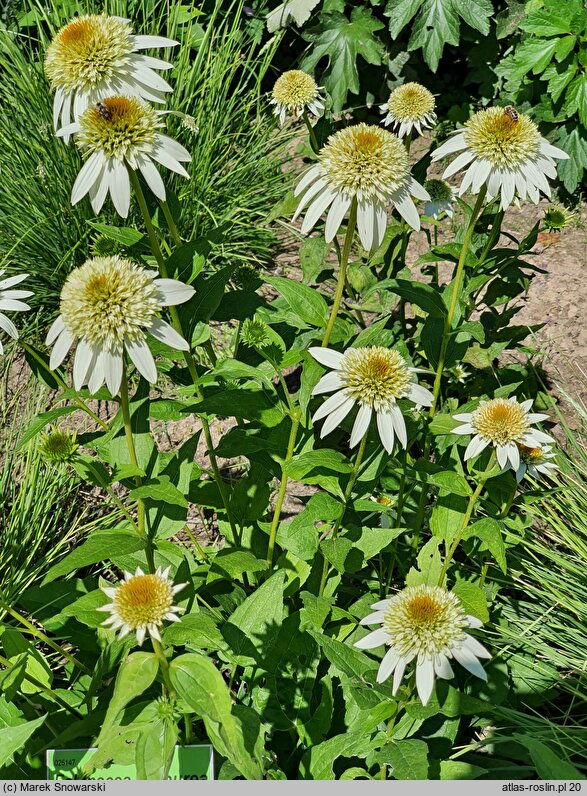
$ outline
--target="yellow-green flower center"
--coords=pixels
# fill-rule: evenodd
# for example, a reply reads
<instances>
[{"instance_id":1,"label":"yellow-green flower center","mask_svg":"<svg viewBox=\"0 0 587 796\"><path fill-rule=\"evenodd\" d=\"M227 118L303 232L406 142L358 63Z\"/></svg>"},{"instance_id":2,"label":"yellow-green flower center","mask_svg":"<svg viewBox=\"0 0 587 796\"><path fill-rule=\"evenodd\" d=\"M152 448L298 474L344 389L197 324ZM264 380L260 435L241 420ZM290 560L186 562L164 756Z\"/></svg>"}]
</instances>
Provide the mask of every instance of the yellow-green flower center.
<instances>
[{"instance_id":1,"label":"yellow-green flower center","mask_svg":"<svg viewBox=\"0 0 587 796\"><path fill-rule=\"evenodd\" d=\"M59 30L47 50L45 61L45 71L54 89L60 87L70 91L76 89L89 90L110 79L119 68L124 65L126 57L133 51L132 30L128 24L118 19L103 14L78 17Z\"/></svg>"},{"instance_id":2,"label":"yellow-green flower center","mask_svg":"<svg viewBox=\"0 0 587 796\"><path fill-rule=\"evenodd\" d=\"M83 265L75 269L67 278L61 293L60 311L66 328L77 338L83 338L90 347L105 347L117 350L125 339L143 339L145 329L151 326L154 314L160 309L157 287L154 283L152 275L133 262L115 256L90 259Z\"/></svg>"},{"instance_id":3,"label":"yellow-green flower center","mask_svg":"<svg viewBox=\"0 0 587 796\"><path fill-rule=\"evenodd\" d=\"M388 101L388 111L398 122L405 122L426 121L426 117L434 112L435 104L435 99L431 92L423 86L415 82L410 82L398 87L392 91Z\"/></svg>"},{"instance_id":4,"label":"yellow-green flower center","mask_svg":"<svg viewBox=\"0 0 587 796\"><path fill-rule=\"evenodd\" d=\"M520 442L529 429L526 410L514 399L508 400L499 398L482 403L476 411L472 414L471 423L476 432L486 439L497 445L502 445L512 442Z\"/></svg>"},{"instance_id":5,"label":"yellow-green flower center","mask_svg":"<svg viewBox=\"0 0 587 796\"><path fill-rule=\"evenodd\" d=\"M346 393L354 397L359 403L369 405L377 409L387 407L409 393L408 386L411 381L411 374L404 359L397 351L375 346L348 350L340 367L340 376Z\"/></svg>"},{"instance_id":6,"label":"yellow-green flower center","mask_svg":"<svg viewBox=\"0 0 587 796\"><path fill-rule=\"evenodd\" d=\"M317 98L318 94L318 88L313 78L305 72L298 70L291 70L284 73L277 79L272 92L274 100L279 104L287 107L290 111L293 110L301 111L304 107Z\"/></svg>"},{"instance_id":7,"label":"yellow-green flower center","mask_svg":"<svg viewBox=\"0 0 587 796\"><path fill-rule=\"evenodd\" d=\"M368 199L376 197L383 201L407 186L410 172L407 152L404 146L392 132L376 126L361 123L343 129L330 136L326 144L320 152L319 161L329 179L331 186L359 199Z\"/></svg>"},{"instance_id":8,"label":"yellow-green flower center","mask_svg":"<svg viewBox=\"0 0 587 796\"><path fill-rule=\"evenodd\" d=\"M428 656L436 654L449 652L456 642L462 638L468 623L465 613L457 596L440 587L422 585L407 588L391 599L391 603L385 610L383 626L392 638L390 642L400 654L414 653Z\"/></svg>"},{"instance_id":9,"label":"yellow-green flower center","mask_svg":"<svg viewBox=\"0 0 587 796\"><path fill-rule=\"evenodd\" d=\"M477 112L465 125L464 136L467 146L477 157L489 161L493 166L512 169L532 158L538 153L540 134L536 125L528 116L516 112L517 120L512 118L514 114L508 113L502 108L494 107Z\"/></svg>"},{"instance_id":10,"label":"yellow-green flower center","mask_svg":"<svg viewBox=\"0 0 587 796\"><path fill-rule=\"evenodd\" d=\"M166 580L155 574L136 575L118 587L113 598L114 610L121 620L133 630L139 627L149 624L160 624L163 620L173 604L173 593L171 584Z\"/></svg>"},{"instance_id":11,"label":"yellow-green flower center","mask_svg":"<svg viewBox=\"0 0 587 796\"><path fill-rule=\"evenodd\" d=\"M138 151L150 153L155 143L157 131L162 125L156 112L150 105L136 98L116 96L104 99L88 108L80 118L80 130L76 137L76 144L88 154L99 150L108 158L127 159Z\"/></svg>"}]
</instances>

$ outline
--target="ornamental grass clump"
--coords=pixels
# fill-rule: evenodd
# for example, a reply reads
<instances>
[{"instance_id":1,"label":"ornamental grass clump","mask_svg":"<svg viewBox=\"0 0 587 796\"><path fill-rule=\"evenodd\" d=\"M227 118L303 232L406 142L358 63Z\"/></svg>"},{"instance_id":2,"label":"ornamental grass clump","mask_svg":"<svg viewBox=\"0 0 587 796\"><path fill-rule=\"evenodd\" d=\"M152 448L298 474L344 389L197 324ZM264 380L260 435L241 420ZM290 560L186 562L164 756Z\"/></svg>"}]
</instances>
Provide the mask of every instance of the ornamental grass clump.
<instances>
[{"instance_id":1,"label":"ornamental grass clump","mask_svg":"<svg viewBox=\"0 0 587 796\"><path fill-rule=\"evenodd\" d=\"M381 70L382 124L369 123L364 109L332 117L333 101L309 73L294 69L277 75L270 95L257 80L254 97L192 117L176 98L192 91L192 83L170 85L158 73L174 66L141 50L170 47L178 42L141 31L138 21L100 13L64 21L44 55L47 75L54 91L55 128L64 157L81 156L77 176L70 172L64 196L92 216L83 235L93 256L76 249L49 322L21 326L31 291L14 289L26 276L15 272L0 281L0 326L38 379L52 388L43 408L27 425L16 453L27 448L43 472L81 480L90 499L107 508L107 524L80 536L62 558L43 570L43 583L15 579L17 586L1 594L0 658L5 694L11 693L4 712L21 745L10 750L20 771L32 776L53 746L85 750L83 776L110 777L123 764L137 780L183 776L194 745L213 748L216 779L392 779L491 777L496 770L530 777L545 744L549 773L581 779L575 752L559 766L553 739L548 744L520 731L556 688L556 662L545 669L526 635L514 636L514 625L522 587L510 578L537 538L529 509L556 493L561 457L550 427L554 399L542 389L518 326L514 300L528 289L535 269L529 262L539 223L521 239L502 234L505 210L514 199L536 201L557 177L555 161L567 156L544 139L529 113L485 107L435 150L429 132L444 121L436 97L420 83L405 82L389 94L386 69L371 57L370 65ZM255 131L261 118L275 127L278 136L300 135L285 119L301 117L304 155L311 162L299 167L294 160L296 208L280 174L280 204L275 201L275 182L260 190L263 214L244 203L245 214L220 219L208 203L210 184L187 179L211 150L216 113L240 126L237 107ZM299 226L301 269L277 273L246 256L252 226L279 219ZM164 29L179 40L177 62L208 70L209 10L169 9ZM217 162L213 157L203 171L219 178L250 180L258 149L223 137L230 168L213 175ZM206 210L212 228L204 236L179 225L195 204ZM256 25L254 9L230 4L237 25ZM460 152L440 180L430 163ZM237 256L218 265L220 248L241 240ZM527 668L545 689L533 688L528 710ZM275 41L260 50L268 70ZM417 132L422 153L417 163L410 145ZM506 754L492 735L512 737ZM579 693L580 673L564 695ZM458 188L450 178L466 168Z\"/></svg>"}]
</instances>

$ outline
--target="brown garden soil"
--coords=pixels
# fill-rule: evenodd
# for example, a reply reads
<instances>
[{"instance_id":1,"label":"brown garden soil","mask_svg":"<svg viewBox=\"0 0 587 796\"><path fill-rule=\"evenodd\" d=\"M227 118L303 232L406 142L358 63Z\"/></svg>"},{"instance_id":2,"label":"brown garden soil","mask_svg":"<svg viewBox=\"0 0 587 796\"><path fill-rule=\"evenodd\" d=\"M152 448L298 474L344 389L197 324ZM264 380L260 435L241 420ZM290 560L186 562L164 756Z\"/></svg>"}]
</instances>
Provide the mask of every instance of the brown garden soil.
<instances>
[{"instance_id":1,"label":"brown garden soil","mask_svg":"<svg viewBox=\"0 0 587 796\"><path fill-rule=\"evenodd\" d=\"M587 206L582 205L576 212L573 222L559 234L541 233L532 253L531 261L545 272L535 276L527 293L518 299L520 310L513 322L517 324L545 324L534 336L529 336L528 343L541 352L541 365L550 377L553 393L562 401L561 388L577 400L587 403L587 328L584 318L587 299ZM298 280L302 278L298 257L300 238L282 227L279 233L279 243L270 271ZM28 369L22 358L17 357L3 384L2 397L5 406L13 404L8 417L15 417L25 404ZM179 422L153 422L153 431L160 450L170 450L198 431L201 423L193 416ZM543 200L539 205L525 204L520 208L512 207L506 212L503 229L519 239L525 236L535 223L542 219L549 203ZM193 508L188 519L188 527L205 544L217 538L213 519ZM315 488L291 483L284 509L284 515L297 513L302 505L300 498L314 492ZM423 231L413 234L407 260L413 263L428 245ZM217 419L212 426L212 435L215 442L235 424L233 419ZM242 463L220 460L219 464L226 475L237 479L243 475ZM90 402L90 406L104 419L109 419L116 410L116 405L105 402ZM79 433L90 429L87 417L77 415L70 421ZM205 444L201 438L195 460L204 467L209 467ZM302 171L305 166L294 155L284 169ZM446 220L438 238L440 243L451 235L450 221ZM568 416L571 426L577 422L570 407L561 405L563 413ZM214 337L225 344L227 330L216 329ZM414 268L413 278L421 280L423 276ZM451 271L447 268L445 274L446 279ZM51 406L51 395L46 408ZM505 237L502 244L509 245ZM511 355L506 353L504 361Z\"/></svg>"}]
</instances>

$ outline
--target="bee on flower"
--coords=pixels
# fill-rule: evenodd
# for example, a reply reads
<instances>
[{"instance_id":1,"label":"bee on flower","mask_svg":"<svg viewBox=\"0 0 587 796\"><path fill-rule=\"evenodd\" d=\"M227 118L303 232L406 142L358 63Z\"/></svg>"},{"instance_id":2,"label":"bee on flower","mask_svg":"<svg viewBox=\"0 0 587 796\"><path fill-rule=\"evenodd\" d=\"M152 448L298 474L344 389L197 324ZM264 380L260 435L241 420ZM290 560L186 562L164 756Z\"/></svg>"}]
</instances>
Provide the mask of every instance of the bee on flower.
<instances>
[{"instance_id":1,"label":"bee on flower","mask_svg":"<svg viewBox=\"0 0 587 796\"><path fill-rule=\"evenodd\" d=\"M489 199L500 196L502 209L506 209L516 196L523 200L527 198L536 204L539 200L541 192L550 198L551 192L548 180L557 178L555 159L568 159L568 154L551 144L541 136L537 126L528 115L516 112L514 116L498 106L478 111L465 124L463 129L455 131L450 138L436 149L431 156L433 163L453 153L460 153L444 171L443 180L466 168L466 172L459 189L460 197L468 190L477 195L484 185Z\"/></svg>"},{"instance_id":2,"label":"bee on flower","mask_svg":"<svg viewBox=\"0 0 587 796\"><path fill-rule=\"evenodd\" d=\"M172 64L157 58L145 55L140 51L152 48L167 48L176 46L178 42L161 36L139 35L134 34L128 20L104 14L78 16L58 31L47 50L45 60L45 72L55 93L53 109L54 129L65 128L73 121L77 121L85 110L107 96L119 95L134 96L156 103L163 103L172 88L156 71L172 69ZM69 133L63 136L67 144Z\"/></svg>"}]
</instances>

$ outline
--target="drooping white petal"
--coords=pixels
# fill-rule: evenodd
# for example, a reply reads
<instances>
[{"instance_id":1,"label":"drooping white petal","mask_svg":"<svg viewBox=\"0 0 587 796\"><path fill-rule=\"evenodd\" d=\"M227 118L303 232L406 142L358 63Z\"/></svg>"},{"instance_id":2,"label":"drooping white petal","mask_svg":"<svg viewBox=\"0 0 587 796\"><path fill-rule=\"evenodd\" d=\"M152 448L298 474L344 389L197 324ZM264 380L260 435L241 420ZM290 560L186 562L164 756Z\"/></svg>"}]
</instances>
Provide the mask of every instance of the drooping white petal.
<instances>
[{"instance_id":1,"label":"drooping white petal","mask_svg":"<svg viewBox=\"0 0 587 796\"><path fill-rule=\"evenodd\" d=\"M424 706L428 703L434 686L434 667L432 658L426 656L423 660L419 660L416 666L416 688L421 701Z\"/></svg>"},{"instance_id":2,"label":"drooping white petal","mask_svg":"<svg viewBox=\"0 0 587 796\"><path fill-rule=\"evenodd\" d=\"M184 351L189 350L189 345L185 339L171 326L166 322L158 318L154 318L149 331L156 339L177 350Z\"/></svg>"},{"instance_id":3,"label":"drooping white petal","mask_svg":"<svg viewBox=\"0 0 587 796\"><path fill-rule=\"evenodd\" d=\"M433 394L427 389L416 383L412 383L409 387L409 398L414 402L423 406L430 406L434 399Z\"/></svg>"},{"instance_id":4,"label":"drooping white petal","mask_svg":"<svg viewBox=\"0 0 587 796\"><path fill-rule=\"evenodd\" d=\"M377 425L380 438L385 450L390 454L392 454L394 445L394 436L393 419L390 412L377 412Z\"/></svg>"},{"instance_id":5,"label":"drooping white petal","mask_svg":"<svg viewBox=\"0 0 587 796\"><path fill-rule=\"evenodd\" d=\"M396 194L391 198L400 214L414 230L418 231L420 228L420 218L417 210L408 192L404 190L403 192Z\"/></svg>"},{"instance_id":6,"label":"drooping white petal","mask_svg":"<svg viewBox=\"0 0 587 796\"><path fill-rule=\"evenodd\" d=\"M166 190L163 181L159 172L149 157L139 155L136 159L140 170L146 182L150 189L161 201L165 201L166 195Z\"/></svg>"},{"instance_id":7,"label":"drooping white petal","mask_svg":"<svg viewBox=\"0 0 587 796\"><path fill-rule=\"evenodd\" d=\"M333 240L351 203L351 199L340 193L334 200L328 213L325 228L325 238L327 242Z\"/></svg>"},{"instance_id":8,"label":"drooping white petal","mask_svg":"<svg viewBox=\"0 0 587 796\"><path fill-rule=\"evenodd\" d=\"M162 36L142 35L133 35L134 50L157 48L167 48L177 46L179 42Z\"/></svg>"},{"instance_id":9,"label":"drooping white petal","mask_svg":"<svg viewBox=\"0 0 587 796\"><path fill-rule=\"evenodd\" d=\"M163 305L171 306L183 303L191 299L195 292L193 287L178 280L166 278L158 278L153 281L158 289L160 300Z\"/></svg>"},{"instance_id":10,"label":"drooping white petal","mask_svg":"<svg viewBox=\"0 0 587 796\"><path fill-rule=\"evenodd\" d=\"M466 633L465 640L463 643L463 647L465 647L474 655L479 658L491 658L491 653L476 639L472 636Z\"/></svg>"},{"instance_id":11,"label":"drooping white petal","mask_svg":"<svg viewBox=\"0 0 587 796\"><path fill-rule=\"evenodd\" d=\"M458 133L447 140L431 153L431 158L432 162L435 162L450 154L466 148L467 144L465 137L463 133Z\"/></svg>"},{"instance_id":12,"label":"drooping white petal","mask_svg":"<svg viewBox=\"0 0 587 796\"><path fill-rule=\"evenodd\" d=\"M343 383L340 376L340 373L336 371L332 371L327 373L321 378L312 391L312 395L316 395L331 392L340 388L341 388Z\"/></svg>"},{"instance_id":13,"label":"drooping white petal","mask_svg":"<svg viewBox=\"0 0 587 796\"><path fill-rule=\"evenodd\" d=\"M96 152L91 154L83 164L77 176L72 189L71 196L71 200L72 206L76 204L88 193L100 176L104 165L104 157L102 153Z\"/></svg>"},{"instance_id":14,"label":"drooping white petal","mask_svg":"<svg viewBox=\"0 0 587 796\"><path fill-rule=\"evenodd\" d=\"M62 362L65 358L74 341L74 336L68 329L64 327L55 342L52 351L49 364L51 370L55 370Z\"/></svg>"},{"instance_id":15,"label":"drooping white petal","mask_svg":"<svg viewBox=\"0 0 587 796\"><path fill-rule=\"evenodd\" d=\"M368 615L360 620L359 624L362 625L381 624L385 617L385 611L380 610Z\"/></svg>"},{"instance_id":16,"label":"drooping white petal","mask_svg":"<svg viewBox=\"0 0 587 796\"><path fill-rule=\"evenodd\" d=\"M478 455L486 448L489 443L490 442L479 435L476 435L469 443L467 447L465 452L464 459L466 461L471 458Z\"/></svg>"},{"instance_id":17,"label":"drooping white petal","mask_svg":"<svg viewBox=\"0 0 587 796\"><path fill-rule=\"evenodd\" d=\"M349 399L347 395L344 391L340 391L329 397L324 403L321 404L321 405L312 416L312 422L315 423L322 419L340 407L345 402Z\"/></svg>"},{"instance_id":18,"label":"drooping white petal","mask_svg":"<svg viewBox=\"0 0 587 796\"><path fill-rule=\"evenodd\" d=\"M475 655L465 647L462 646L459 648L452 650L453 656L467 671L485 681L487 681L487 675L485 671Z\"/></svg>"},{"instance_id":19,"label":"drooping white petal","mask_svg":"<svg viewBox=\"0 0 587 796\"><path fill-rule=\"evenodd\" d=\"M6 332L12 339L17 340L19 336L18 331L16 327L12 321L6 316L0 312L0 328L4 329Z\"/></svg>"},{"instance_id":20,"label":"drooping white petal","mask_svg":"<svg viewBox=\"0 0 587 796\"><path fill-rule=\"evenodd\" d=\"M391 408L390 413L392 420L395 433L403 448L407 448L407 431L402 413L398 406L396 405Z\"/></svg>"},{"instance_id":21,"label":"drooping white petal","mask_svg":"<svg viewBox=\"0 0 587 796\"><path fill-rule=\"evenodd\" d=\"M341 424L353 407L355 403L354 398L347 398L345 402L340 405L339 407L329 414L322 427L320 437L321 435L321 439Z\"/></svg>"},{"instance_id":22,"label":"drooping white petal","mask_svg":"<svg viewBox=\"0 0 587 796\"><path fill-rule=\"evenodd\" d=\"M104 368L106 384L112 396L116 396L120 389L123 372L123 354L121 350L113 352L104 351Z\"/></svg>"},{"instance_id":23,"label":"drooping white petal","mask_svg":"<svg viewBox=\"0 0 587 796\"><path fill-rule=\"evenodd\" d=\"M359 408L352 430L349 444L351 448L355 447L364 437L368 429L372 414L372 409L370 405L366 404L362 404Z\"/></svg>"},{"instance_id":24,"label":"drooping white petal","mask_svg":"<svg viewBox=\"0 0 587 796\"><path fill-rule=\"evenodd\" d=\"M388 633L383 628L379 628L365 636L353 645L360 649L372 649L384 645L389 639Z\"/></svg>"},{"instance_id":25,"label":"drooping white petal","mask_svg":"<svg viewBox=\"0 0 587 796\"><path fill-rule=\"evenodd\" d=\"M310 347L308 350L311 355L321 364L329 368L339 369L344 359L344 354L326 347Z\"/></svg>"},{"instance_id":26,"label":"drooping white petal","mask_svg":"<svg viewBox=\"0 0 587 796\"><path fill-rule=\"evenodd\" d=\"M336 196L337 192L327 187L316 196L308 208L301 227L301 232L304 236L314 227L321 215L325 212Z\"/></svg>"},{"instance_id":27,"label":"drooping white petal","mask_svg":"<svg viewBox=\"0 0 587 796\"><path fill-rule=\"evenodd\" d=\"M137 369L145 379L151 383L157 382L157 371L153 356L145 339L131 340L126 339L125 342L125 347L132 361L135 365Z\"/></svg>"},{"instance_id":28,"label":"drooping white petal","mask_svg":"<svg viewBox=\"0 0 587 796\"><path fill-rule=\"evenodd\" d=\"M446 656L442 654L435 656L434 667L435 674L439 677L443 679L451 679L455 676L452 668Z\"/></svg>"},{"instance_id":29,"label":"drooping white petal","mask_svg":"<svg viewBox=\"0 0 587 796\"><path fill-rule=\"evenodd\" d=\"M77 345L73 367L73 381L75 389L79 391L83 385L93 359L93 352L84 340L80 339Z\"/></svg>"},{"instance_id":30,"label":"drooping white petal","mask_svg":"<svg viewBox=\"0 0 587 796\"><path fill-rule=\"evenodd\" d=\"M393 672L400 658L400 656L394 648L390 648L383 657L377 673L376 681L380 683L384 682Z\"/></svg>"}]
</instances>

